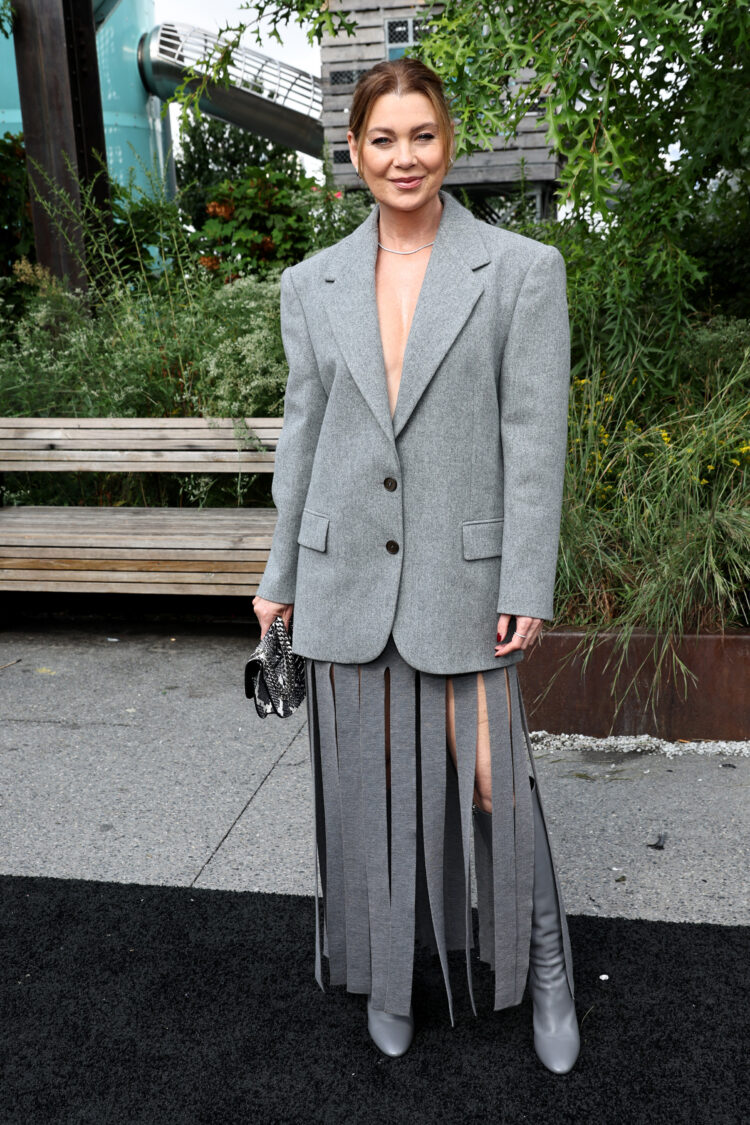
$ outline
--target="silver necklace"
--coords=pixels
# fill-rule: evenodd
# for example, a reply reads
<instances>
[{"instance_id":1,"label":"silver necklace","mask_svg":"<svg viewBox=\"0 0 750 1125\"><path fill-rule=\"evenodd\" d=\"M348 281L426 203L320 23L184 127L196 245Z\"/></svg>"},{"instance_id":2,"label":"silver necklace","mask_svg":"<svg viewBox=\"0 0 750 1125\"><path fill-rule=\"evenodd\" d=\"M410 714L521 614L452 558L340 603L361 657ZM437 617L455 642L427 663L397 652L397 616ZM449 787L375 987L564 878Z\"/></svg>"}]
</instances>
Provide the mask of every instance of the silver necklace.
<instances>
[{"instance_id":1,"label":"silver necklace","mask_svg":"<svg viewBox=\"0 0 750 1125\"><path fill-rule=\"evenodd\" d=\"M406 251L400 251L385 247L383 244L378 241L377 245L388 252L399 254L411 254L429 246L433 245L436 240L434 238L432 241L425 244L412 250ZM442 204L441 206L441 214L442 212Z\"/></svg>"},{"instance_id":2,"label":"silver necklace","mask_svg":"<svg viewBox=\"0 0 750 1125\"><path fill-rule=\"evenodd\" d=\"M434 240L422 246L418 247L413 250L405 251L400 251L385 247L378 240L378 246L386 251L398 254L411 254L434 244L435 240Z\"/></svg>"}]
</instances>

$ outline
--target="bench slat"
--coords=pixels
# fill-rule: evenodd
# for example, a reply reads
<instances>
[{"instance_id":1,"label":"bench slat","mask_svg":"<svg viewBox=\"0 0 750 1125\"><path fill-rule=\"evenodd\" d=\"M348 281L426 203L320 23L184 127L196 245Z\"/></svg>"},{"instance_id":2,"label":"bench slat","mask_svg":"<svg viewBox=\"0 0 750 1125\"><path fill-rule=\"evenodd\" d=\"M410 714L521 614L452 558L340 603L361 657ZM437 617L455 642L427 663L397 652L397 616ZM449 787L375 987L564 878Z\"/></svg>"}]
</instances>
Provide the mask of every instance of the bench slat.
<instances>
[{"instance_id":1,"label":"bench slat","mask_svg":"<svg viewBox=\"0 0 750 1125\"><path fill-rule=\"evenodd\" d=\"M16 544L12 546L0 546L0 569L14 559L24 560L31 566L42 560L49 560L60 563L60 568L66 565L64 559L89 560L124 560L157 559L167 561L193 561L201 564L207 570L209 561L212 566L217 558L231 562L266 565L271 546L235 550L222 548L220 552L197 548L185 549L160 548L155 549L132 547L94 547L85 545L77 546L25 546Z\"/></svg>"},{"instance_id":2,"label":"bench slat","mask_svg":"<svg viewBox=\"0 0 750 1125\"><path fill-rule=\"evenodd\" d=\"M18 430L30 427L45 430L49 428L61 427L69 429L101 429L106 430L140 428L181 428L190 429L225 428L232 429L234 424L232 419L211 419L199 417L150 418L146 417L110 418L30 417L0 417L0 425L5 428ZM259 426L280 427L283 422L283 417L273 416L245 417L244 422L252 430Z\"/></svg>"},{"instance_id":3,"label":"bench slat","mask_svg":"<svg viewBox=\"0 0 750 1125\"><path fill-rule=\"evenodd\" d=\"M193 473L219 472L236 473L241 470L248 472L274 472L275 453L255 451L220 451L211 453L176 451L172 454L159 451L97 451L83 458L80 452L63 450L42 452L36 457L30 457L29 452L20 451L0 453L0 470L17 472L26 471L35 472L46 471L161 472Z\"/></svg>"},{"instance_id":4,"label":"bench slat","mask_svg":"<svg viewBox=\"0 0 750 1125\"><path fill-rule=\"evenodd\" d=\"M175 584L194 583L203 579L218 585L241 582L245 579L260 582L260 572L243 572L225 573L211 569L197 572L165 571L156 570L146 570L152 582L162 582ZM144 572L132 566L129 570L89 571L79 572L86 575L86 581L94 582L119 580L120 574L123 581L137 581ZM37 580L40 576L36 570L19 570L0 572L3 581L12 580ZM74 580L73 572L67 570L49 570L44 573L44 581Z\"/></svg>"},{"instance_id":5,"label":"bench slat","mask_svg":"<svg viewBox=\"0 0 750 1125\"><path fill-rule=\"evenodd\" d=\"M104 441L94 437L77 438L66 435L45 435L41 437L10 438L0 435L0 456L15 450L33 453L54 450L91 451L106 450L163 450L170 452L182 450L200 452L223 451L245 453L264 453L273 452L268 447L276 444L278 436L257 435L263 442L265 449L256 449L249 445L240 446L233 436L211 436L171 435L167 437L139 433L133 436L117 436Z\"/></svg>"},{"instance_id":6,"label":"bench slat","mask_svg":"<svg viewBox=\"0 0 750 1125\"><path fill-rule=\"evenodd\" d=\"M61 572L84 571L94 573L99 571L106 572L132 571L157 573L161 572L195 574L206 573L244 575L252 574L260 578L263 568L250 561L232 562L214 557L188 561L164 560L159 557L150 558L96 559L86 559L78 557L45 559L16 557L0 557L0 572L5 577L13 577L13 571L25 576L29 571Z\"/></svg>"},{"instance_id":7,"label":"bench slat","mask_svg":"<svg viewBox=\"0 0 750 1125\"><path fill-rule=\"evenodd\" d=\"M59 545L101 548L107 550L115 548L124 550L133 549L133 557L139 557L140 551L150 551L153 557L161 557L162 550L188 550L195 545L196 534L161 536L155 534L138 538L136 550L131 539L124 535L119 541L111 536L94 534L85 536L71 534ZM214 553L229 550L238 550L259 548L258 539L240 536L230 538L201 534L201 543L205 550ZM19 547L56 547L54 537L42 535L36 536L26 535L21 542L8 545L5 550L16 552ZM270 552L271 542L269 537L267 551Z\"/></svg>"},{"instance_id":8,"label":"bench slat","mask_svg":"<svg viewBox=\"0 0 750 1125\"><path fill-rule=\"evenodd\" d=\"M201 583L195 582L177 583L121 580L108 582L76 581L65 580L59 581L39 580L35 578L12 581L0 577L0 591L26 591L92 593L134 593L222 595L240 595L245 596L256 592L260 583L252 582L245 584L222 584L211 582Z\"/></svg>"},{"instance_id":9,"label":"bench slat","mask_svg":"<svg viewBox=\"0 0 750 1125\"><path fill-rule=\"evenodd\" d=\"M14 526L38 527L42 524L52 526L69 524L75 514L75 522L82 526L88 521L92 527L119 527L126 525L145 527L170 525L174 528L182 528L189 524L200 527L227 526L239 529L265 527L274 528L277 516L275 508L199 508L139 507L129 506L107 507L20 505L0 508L0 528Z\"/></svg>"},{"instance_id":10,"label":"bench slat","mask_svg":"<svg viewBox=\"0 0 750 1125\"><path fill-rule=\"evenodd\" d=\"M20 506L0 509L0 554L18 558L20 546L31 556L33 549L43 548L53 553L63 547L78 552L93 548L103 551L119 550L127 553L122 557L138 557L145 552L151 557L164 557L164 551L196 551L198 544L202 552L253 551L266 556L270 550L277 514L275 509L244 509L102 508L51 506Z\"/></svg>"},{"instance_id":11,"label":"bench slat","mask_svg":"<svg viewBox=\"0 0 750 1125\"><path fill-rule=\"evenodd\" d=\"M223 507L219 508L179 507L104 506L64 505L11 505L0 509L0 520L54 518L64 520L72 514L99 522L104 513L118 521L127 517L142 521L171 519L176 523L181 522L189 516L204 522L212 522L216 520L235 521L239 519L275 523L276 509L272 507Z\"/></svg>"},{"instance_id":12,"label":"bench slat","mask_svg":"<svg viewBox=\"0 0 750 1125\"><path fill-rule=\"evenodd\" d=\"M216 462L192 463L182 461L150 463L128 461L123 463L81 461L68 463L57 461L29 461L5 462L0 459L0 472L128 472L133 473L156 472L171 472L180 474L199 473L213 474L220 473L243 473L247 475L258 473L271 473L275 470L272 462L242 462L233 464Z\"/></svg>"},{"instance_id":13,"label":"bench slat","mask_svg":"<svg viewBox=\"0 0 750 1125\"><path fill-rule=\"evenodd\" d=\"M164 460L176 460L196 463L208 460L234 463L241 458L266 460L272 463L275 459L274 452L250 449L240 450L235 449L224 450L187 450L177 449L173 451L160 449L139 451L135 450L97 449L93 451L96 461L116 463L131 460L147 464ZM37 463L48 459L52 461L74 461L83 459L78 450L53 450L47 449L39 452L46 455L33 460ZM29 451L21 450L7 450L2 453L2 460L12 462L29 459Z\"/></svg>"},{"instance_id":14,"label":"bench slat","mask_svg":"<svg viewBox=\"0 0 750 1125\"><path fill-rule=\"evenodd\" d=\"M273 472L273 465L265 463L252 464L248 463L231 465L224 463L207 463L201 464L181 462L163 462L147 465L141 462L131 462L116 464L101 462L94 463L88 462L69 463L57 462L25 462L5 463L0 460L0 472L80 472L93 471L106 473L117 472L139 473L148 472L171 472L183 475L201 473L211 474L236 473L242 472L247 476L258 473Z\"/></svg>"},{"instance_id":15,"label":"bench slat","mask_svg":"<svg viewBox=\"0 0 750 1125\"><path fill-rule=\"evenodd\" d=\"M42 547L69 546L130 549L149 550L158 558L161 548L187 550L195 546L196 537L199 533L202 547L206 551L237 550L266 547L259 540L258 536L244 536L240 534L232 536L198 532L166 535L154 532L136 537L123 533L119 536L114 533L84 533L73 529L68 535L44 532L35 533L29 532L15 538L17 542L9 543L5 540L6 554L15 554L17 547ZM267 540L267 550L271 548L271 536Z\"/></svg>"},{"instance_id":16,"label":"bench slat","mask_svg":"<svg viewBox=\"0 0 750 1125\"><path fill-rule=\"evenodd\" d=\"M52 432L64 432L72 435L89 436L98 432L126 434L132 432L157 433L168 434L178 432L190 433L197 437L207 433L233 433L236 426L241 430L276 432L283 426L283 417L238 419L236 423L231 419L195 419L176 417L167 418L87 419L80 420L59 418L40 419L28 418L8 418L0 416L0 431L22 436L29 432L42 435Z\"/></svg>"}]
</instances>

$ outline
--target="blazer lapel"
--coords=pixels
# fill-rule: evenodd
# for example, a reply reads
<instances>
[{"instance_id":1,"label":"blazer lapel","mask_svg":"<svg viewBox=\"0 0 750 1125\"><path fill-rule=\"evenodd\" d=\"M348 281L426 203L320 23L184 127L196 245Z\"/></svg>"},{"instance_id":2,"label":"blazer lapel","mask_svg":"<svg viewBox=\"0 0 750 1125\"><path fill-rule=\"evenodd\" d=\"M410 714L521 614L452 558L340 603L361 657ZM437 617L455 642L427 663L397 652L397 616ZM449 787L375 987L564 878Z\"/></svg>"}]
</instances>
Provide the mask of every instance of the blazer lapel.
<instances>
[{"instance_id":1,"label":"blazer lapel","mask_svg":"<svg viewBox=\"0 0 750 1125\"><path fill-rule=\"evenodd\" d=\"M377 253L379 204L361 225L335 246L323 275L327 288L326 305L334 335L356 384L387 437L393 441L404 427L416 405L469 316L485 286L479 268L491 260L480 233L480 224L468 209L443 190L439 190L444 207L415 310L404 355L402 373L395 413L391 421L375 291L375 265Z\"/></svg>"}]
</instances>

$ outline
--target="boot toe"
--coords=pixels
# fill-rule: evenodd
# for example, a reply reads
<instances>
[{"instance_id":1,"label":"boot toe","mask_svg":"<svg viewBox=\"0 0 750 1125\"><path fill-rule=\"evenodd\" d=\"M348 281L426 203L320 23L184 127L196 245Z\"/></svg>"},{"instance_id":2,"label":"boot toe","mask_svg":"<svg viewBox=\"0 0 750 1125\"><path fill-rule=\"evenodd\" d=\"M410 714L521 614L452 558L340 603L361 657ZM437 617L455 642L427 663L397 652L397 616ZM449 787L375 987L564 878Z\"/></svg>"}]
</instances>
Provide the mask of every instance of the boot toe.
<instances>
[{"instance_id":1,"label":"boot toe","mask_svg":"<svg viewBox=\"0 0 750 1125\"><path fill-rule=\"evenodd\" d=\"M568 1031L552 1036L535 1033L534 1038L534 1044L537 1055L546 1068L557 1074L564 1074L571 1070L577 1059L580 1048L580 1039L577 1027L573 1027Z\"/></svg>"},{"instance_id":2,"label":"boot toe","mask_svg":"<svg viewBox=\"0 0 750 1125\"><path fill-rule=\"evenodd\" d=\"M404 1054L412 1043L414 1031L414 1023L413 1012L411 1008L408 1016L397 1015L384 1011L372 1008L369 996L367 1007L368 1017L368 1030L371 1037L380 1050L390 1057L398 1057Z\"/></svg>"}]
</instances>

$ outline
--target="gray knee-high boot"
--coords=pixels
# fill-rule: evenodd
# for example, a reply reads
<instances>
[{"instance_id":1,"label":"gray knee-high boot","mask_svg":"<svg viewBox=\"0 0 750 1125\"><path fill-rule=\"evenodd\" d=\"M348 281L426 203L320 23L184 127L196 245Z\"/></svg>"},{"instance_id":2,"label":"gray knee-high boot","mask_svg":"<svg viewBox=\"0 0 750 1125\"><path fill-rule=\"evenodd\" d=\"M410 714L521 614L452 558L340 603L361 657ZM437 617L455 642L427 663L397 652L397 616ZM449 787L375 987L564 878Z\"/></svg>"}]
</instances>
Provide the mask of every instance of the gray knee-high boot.
<instances>
[{"instance_id":1,"label":"gray knee-high boot","mask_svg":"<svg viewBox=\"0 0 750 1125\"><path fill-rule=\"evenodd\" d=\"M561 928L551 856L548 847L534 779L530 777L535 836L532 926L529 964L529 981L533 1007L534 1044L536 1053L543 1064L555 1073L564 1073L571 1069L579 1052L580 1043L575 1008L567 982ZM488 853L492 857L492 814L473 806L474 822L482 837Z\"/></svg>"},{"instance_id":2,"label":"gray knee-high boot","mask_svg":"<svg viewBox=\"0 0 750 1125\"><path fill-rule=\"evenodd\" d=\"M535 841L532 925L529 964L529 983L533 1004L534 1045L537 1055L545 1066L555 1073L562 1074L571 1069L579 1053L580 1039L574 1003L567 980L561 926L553 868L536 787L532 781L532 799Z\"/></svg>"}]
</instances>

